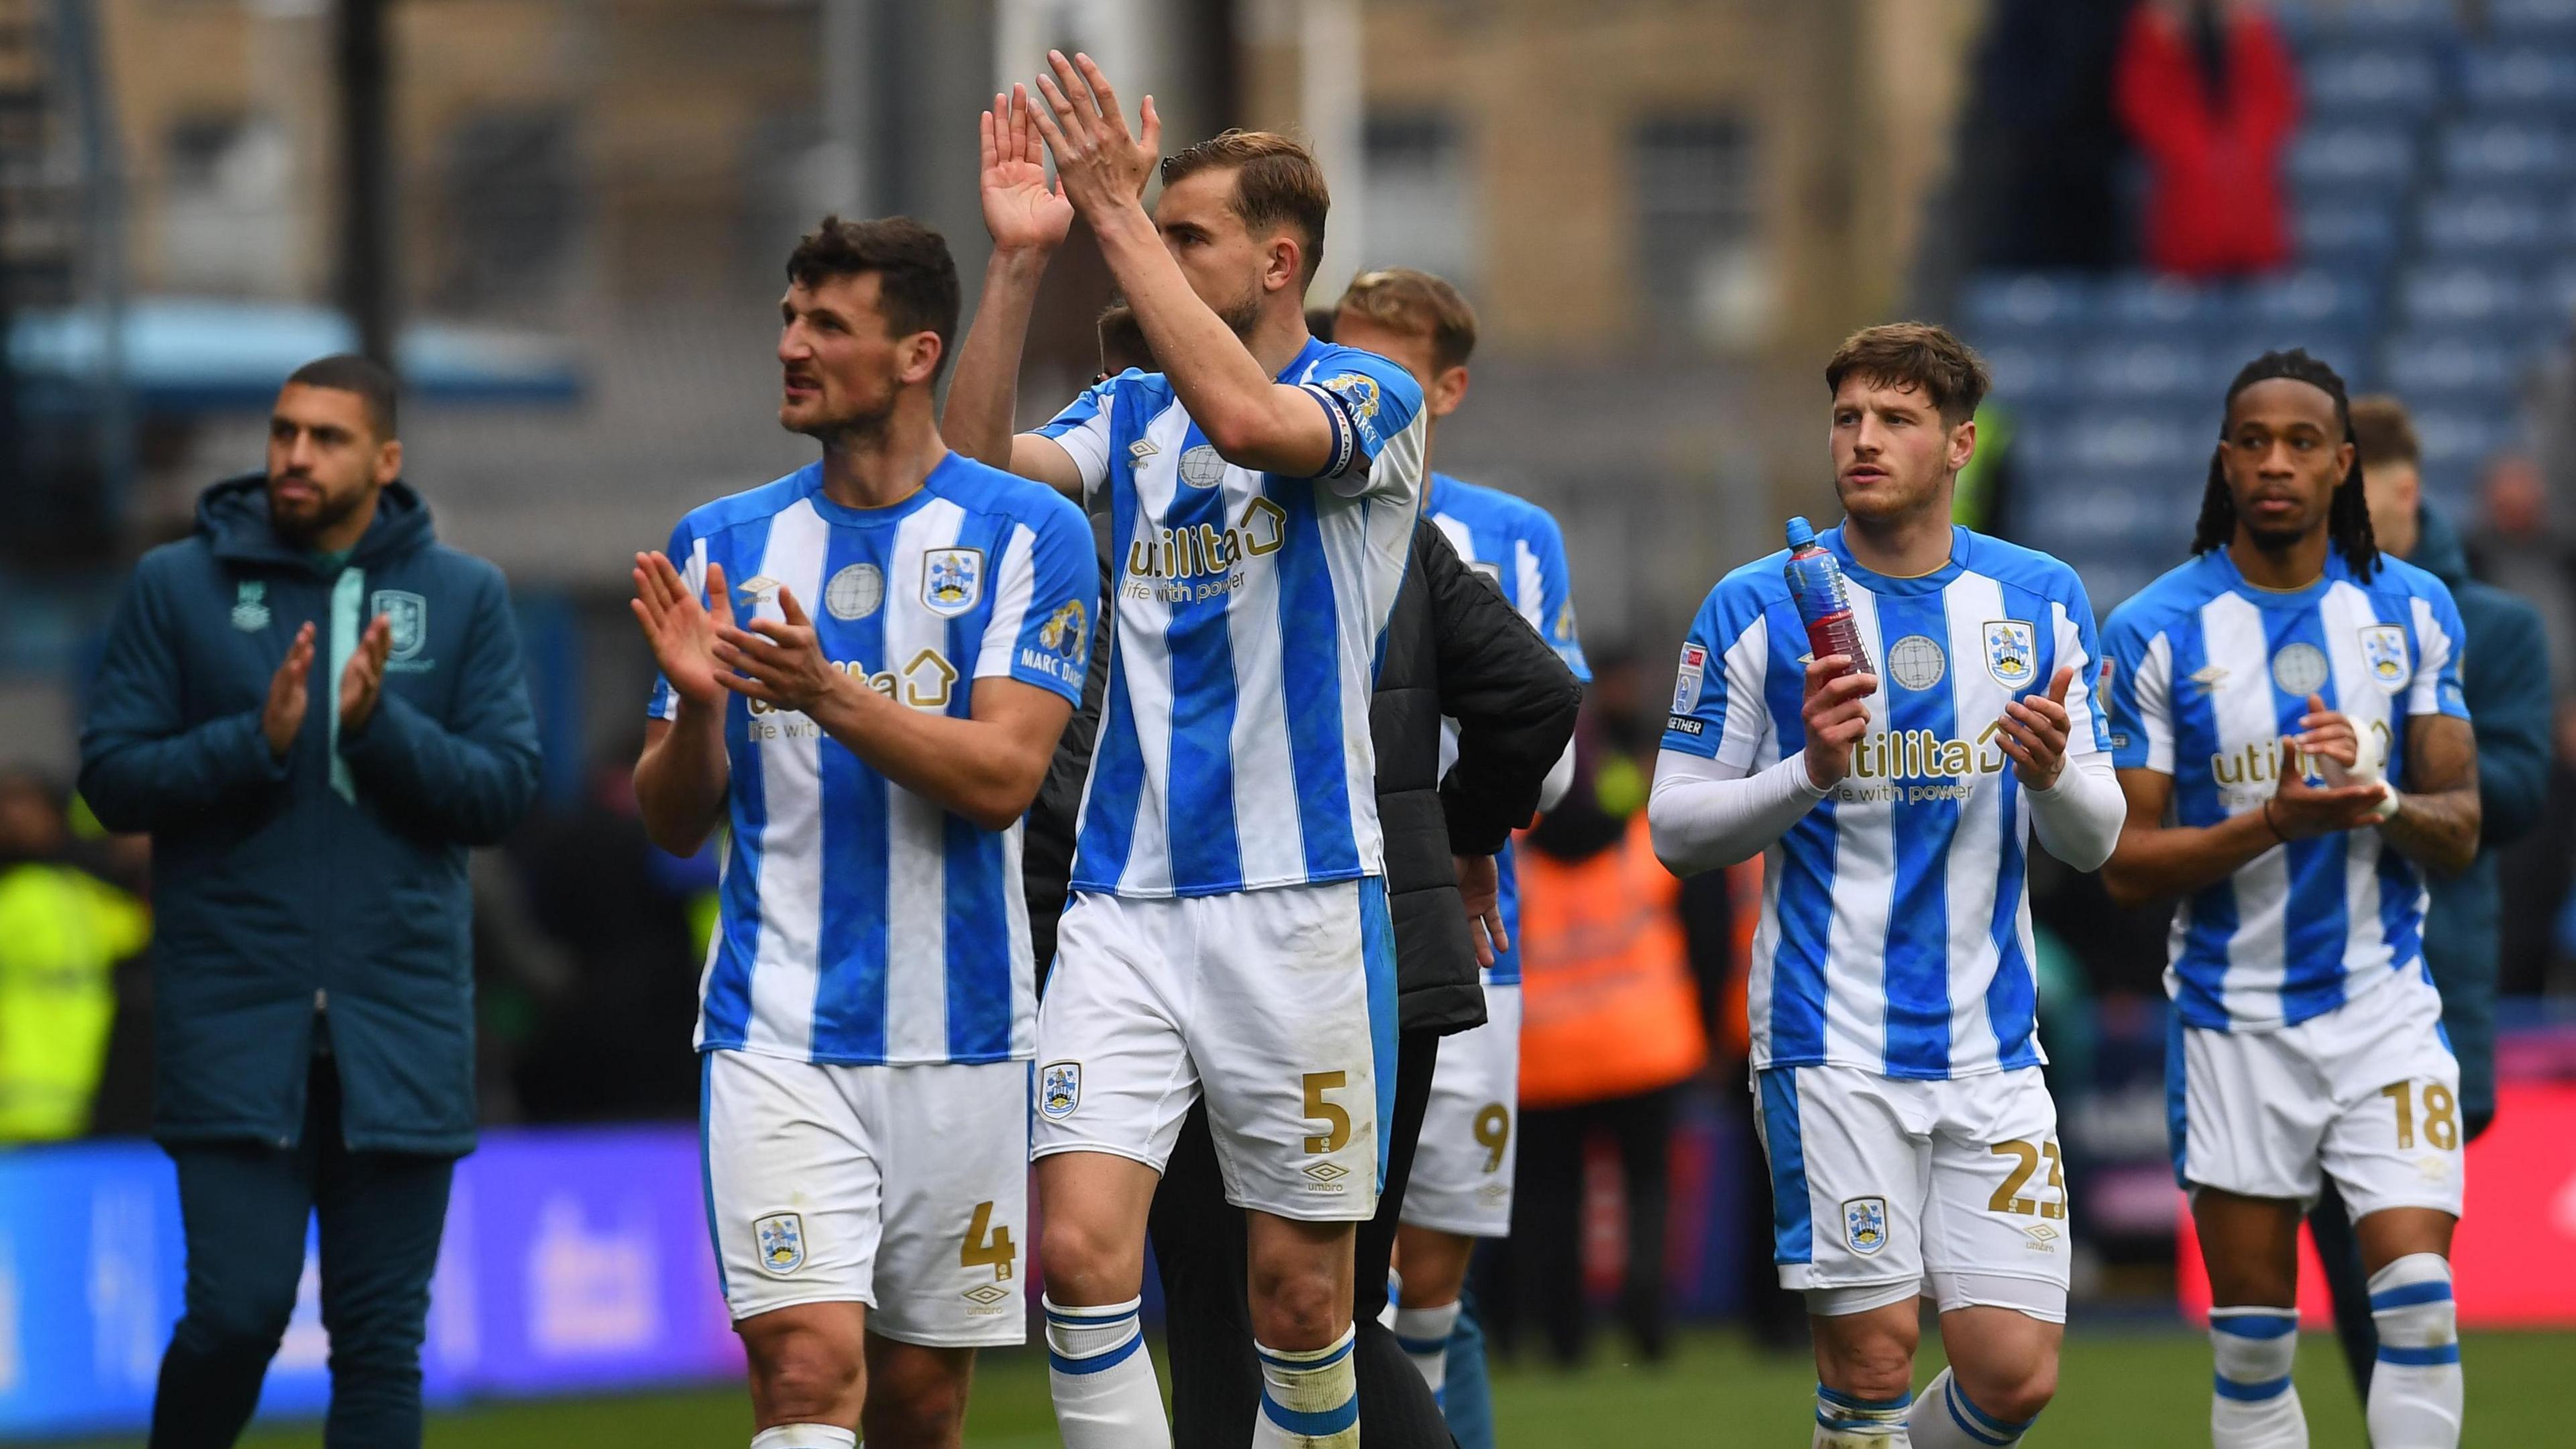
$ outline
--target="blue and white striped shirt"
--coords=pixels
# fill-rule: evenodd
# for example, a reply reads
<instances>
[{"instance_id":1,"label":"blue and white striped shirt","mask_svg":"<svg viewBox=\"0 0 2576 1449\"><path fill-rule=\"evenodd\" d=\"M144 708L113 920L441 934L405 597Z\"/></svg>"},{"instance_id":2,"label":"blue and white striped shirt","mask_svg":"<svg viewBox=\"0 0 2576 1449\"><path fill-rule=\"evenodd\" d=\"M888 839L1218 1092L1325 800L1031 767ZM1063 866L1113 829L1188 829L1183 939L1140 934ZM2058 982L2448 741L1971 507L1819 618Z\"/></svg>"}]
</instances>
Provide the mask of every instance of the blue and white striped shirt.
<instances>
[{"instance_id":1,"label":"blue and white striped shirt","mask_svg":"<svg viewBox=\"0 0 2576 1449\"><path fill-rule=\"evenodd\" d=\"M1091 495L1107 489L1117 560L1112 661L1103 716L1077 831L1073 889L1135 897L1192 896L1357 878L1383 871L1368 714L1381 636L1404 572L1421 491L1426 421L1417 384L1401 367L1371 354L1312 341L1278 377L1311 393L1336 432L1335 458L1319 478L1297 479L1230 466L1208 442L1163 376L1130 371L1093 387L1042 430L1076 461Z\"/></svg>"},{"instance_id":2,"label":"blue and white striped shirt","mask_svg":"<svg viewBox=\"0 0 2576 1449\"><path fill-rule=\"evenodd\" d=\"M720 920L703 978L696 1046L848 1065L993 1062L1034 1054L1035 971L1020 872L1021 826L993 833L891 782L805 716L732 696L726 708L730 825L720 890ZM845 508L824 495L819 462L766 486L694 509L673 532L668 554L701 590L710 562L723 566L738 617L779 619L778 589L792 590L835 666L911 707L967 718L975 679L1006 676L1080 701L1099 586L1089 531L1078 509L1050 490L950 453L905 502L875 511ZM677 703L667 682L657 682L650 713L670 719Z\"/></svg>"},{"instance_id":3,"label":"blue and white striped shirt","mask_svg":"<svg viewBox=\"0 0 2576 1449\"><path fill-rule=\"evenodd\" d=\"M1895 579L1856 566L1835 527L1818 536L1844 569L1860 637L1881 678L1847 776L1766 851L1763 906L1753 949L1748 1015L1755 1067L1844 1065L1899 1078L1942 1079L2039 1064L2033 947L2025 883L2031 807L1997 739L2006 702L2045 692L2062 666L2078 671L2067 695L2070 759L2109 748L2089 687L2098 652L2091 606L2074 572L2056 558L1957 528L1950 563L1928 576ZM1782 573L1785 551L1736 569L1713 590L1687 636L1664 746L1754 774L1801 750L1805 630Z\"/></svg>"},{"instance_id":4,"label":"blue and white striped shirt","mask_svg":"<svg viewBox=\"0 0 2576 1449\"><path fill-rule=\"evenodd\" d=\"M1493 579L1515 608L1557 652L1579 681L1592 679L1578 639L1563 538L1556 520L1544 509L1515 495L1434 473L1425 512L1465 562ZM1510 945L1483 974L1488 984L1513 985L1521 981L1516 854L1508 842L1498 858L1499 909ZM1456 755L1456 729L1445 723L1440 771L1445 776Z\"/></svg>"},{"instance_id":5,"label":"blue and white striped shirt","mask_svg":"<svg viewBox=\"0 0 2576 1449\"><path fill-rule=\"evenodd\" d=\"M2306 589L2284 592L2249 585L2222 548L2166 573L2114 612L2106 632L2114 762L2172 776L2171 818L2180 826L2205 827L2259 805L2275 792L2279 741L2298 732L2311 692L2383 740L2390 783L2402 789L2410 719L2437 714L2468 718L2459 675L2463 631L2453 598L2435 576L2384 554L2370 582L2359 581L2338 551L2330 553L2324 577ZM2370 829L2289 842L2183 902L2172 928L2167 986L2184 1021L2206 1029L2262 1031L2297 1024L2342 1004L2419 961L2426 888L2420 871Z\"/></svg>"}]
</instances>

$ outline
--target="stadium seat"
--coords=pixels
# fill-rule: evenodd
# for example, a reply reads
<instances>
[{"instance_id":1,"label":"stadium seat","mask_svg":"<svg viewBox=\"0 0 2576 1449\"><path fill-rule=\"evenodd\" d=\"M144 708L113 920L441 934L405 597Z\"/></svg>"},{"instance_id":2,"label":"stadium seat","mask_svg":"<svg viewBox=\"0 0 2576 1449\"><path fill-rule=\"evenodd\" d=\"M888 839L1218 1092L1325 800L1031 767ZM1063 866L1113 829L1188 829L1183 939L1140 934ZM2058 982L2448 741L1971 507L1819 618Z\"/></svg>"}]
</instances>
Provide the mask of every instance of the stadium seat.
<instances>
[{"instance_id":1,"label":"stadium seat","mask_svg":"<svg viewBox=\"0 0 2576 1449\"><path fill-rule=\"evenodd\" d=\"M2004 335L2068 329L2090 325L2095 318L2099 280L2080 273L2005 272L1981 274L1970 281L1964 290L1962 310L1968 332L2001 340Z\"/></svg>"},{"instance_id":2,"label":"stadium seat","mask_svg":"<svg viewBox=\"0 0 2576 1449\"><path fill-rule=\"evenodd\" d=\"M2390 41L2422 42L2441 39L2455 34L2459 25L2457 0L2342 0L2329 11L2334 25L2345 35Z\"/></svg>"},{"instance_id":3,"label":"stadium seat","mask_svg":"<svg viewBox=\"0 0 2576 1449\"><path fill-rule=\"evenodd\" d=\"M2069 414L2058 447L2062 463L2087 475L2134 471L2196 470L2205 463L2218 431L2217 404L2225 381L2202 378L2192 397L2157 406L2128 402L2085 409Z\"/></svg>"},{"instance_id":4,"label":"stadium seat","mask_svg":"<svg viewBox=\"0 0 2576 1449\"><path fill-rule=\"evenodd\" d=\"M2453 188L2426 196L2421 209L2421 233L2426 255L2433 261L2486 261L2510 264L2539 262L2560 245L2563 208L2553 208L2538 197L2517 189Z\"/></svg>"},{"instance_id":5,"label":"stadium seat","mask_svg":"<svg viewBox=\"0 0 2576 1449\"><path fill-rule=\"evenodd\" d=\"M2487 392L2504 396L2518 385L2527 363L2528 351L2483 329L2406 331L2393 335L2382 349L2381 379L2385 386L2411 402L2428 403L2436 397Z\"/></svg>"},{"instance_id":6,"label":"stadium seat","mask_svg":"<svg viewBox=\"0 0 2576 1449\"><path fill-rule=\"evenodd\" d=\"M2308 127L2294 144L2287 159L2287 174L2301 191L2330 186L2401 189L2414 178L2419 150L2412 129L2385 125L2340 124Z\"/></svg>"},{"instance_id":7,"label":"stadium seat","mask_svg":"<svg viewBox=\"0 0 2576 1449\"><path fill-rule=\"evenodd\" d=\"M2334 331L2362 329L2374 324L2379 307L2379 288L2366 279L2347 277L2316 269L2306 269L2256 281L2247 290L2243 307L2236 317L2268 329L2281 326Z\"/></svg>"},{"instance_id":8,"label":"stadium seat","mask_svg":"<svg viewBox=\"0 0 2576 1449\"><path fill-rule=\"evenodd\" d=\"M2410 45L2360 45L2321 43L2304 58L2300 67L2303 104L2312 117L2393 120L2424 117L2436 110L2443 100L2443 74L2436 49Z\"/></svg>"},{"instance_id":9,"label":"stadium seat","mask_svg":"<svg viewBox=\"0 0 2576 1449\"><path fill-rule=\"evenodd\" d=\"M2441 140L2441 170L2453 181L2552 186L2567 180L2572 160L2565 132L2554 126L2516 119L2460 122L2445 130Z\"/></svg>"},{"instance_id":10,"label":"stadium seat","mask_svg":"<svg viewBox=\"0 0 2576 1449\"><path fill-rule=\"evenodd\" d=\"M2473 478L2489 459L2519 442L2520 432L2512 417L2514 397L2498 397L2492 409L2474 410L2435 407L2410 409L2422 449L2425 468L2428 475L2438 469L2453 479L2464 475Z\"/></svg>"},{"instance_id":11,"label":"stadium seat","mask_svg":"<svg viewBox=\"0 0 2576 1449\"><path fill-rule=\"evenodd\" d=\"M2487 0L2487 22L2490 35L2502 42L2576 44L2576 0Z\"/></svg>"},{"instance_id":12,"label":"stadium seat","mask_svg":"<svg viewBox=\"0 0 2576 1449\"><path fill-rule=\"evenodd\" d=\"M2435 265L2412 268L2401 281L2399 295L2401 315L2416 325L2484 325L2502 328L2528 325L2532 290L2528 276L2516 269L2465 264Z\"/></svg>"},{"instance_id":13,"label":"stadium seat","mask_svg":"<svg viewBox=\"0 0 2576 1449\"><path fill-rule=\"evenodd\" d=\"M2342 274L2376 273L2395 257L2401 237L2397 210L2380 197L2365 192L2302 197L2296 219L2301 264Z\"/></svg>"},{"instance_id":14,"label":"stadium seat","mask_svg":"<svg viewBox=\"0 0 2576 1449\"><path fill-rule=\"evenodd\" d=\"M2225 300L2220 290L2174 277L2135 273L2118 276L2104 285L2100 300L2101 325L2132 336L2161 335L2203 329L2225 316Z\"/></svg>"},{"instance_id":15,"label":"stadium seat","mask_svg":"<svg viewBox=\"0 0 2576 1449\"><path fill-rule=\"evenodd\" d=\"M2482 115L2524 114L2558 118L2576 114L2576 58L2561 44L2547 46L2531 44L2485 48L2468 54L2463 69L2463 95L2471 112Z\"/></svg>"},{"instance_id":16,"label":"stadium seat","mask_svg":"<svg viewBox=\"0 0 2576 1449\"><path fill-rule=\"evenodd\" d=\"M2024 468L2013 506L2014 530L2022 542L2067 559L2144 560L2162 557L2165 567L2179 561L2195 518L2209 453L2205 447L2188 465L2177 467L2073 469L2057 474Z\"/></svg>"},{"instance_id":17,"label":"stadium seat","mask_svg":"<svg viewBox=\"0 0 2576 1449\"><path fill-rule=\"evenodd\" d=\"M2123 403L2153 403L2187 399L2207 390L2212 363L2205 347L2180 338L2139 340L2129 339L2100 343L2086 350L2077 358L2076 373L2082 392L2096 400Z\"/></svg>"},{"instance_id":18,"label":"stadium seat","mask_svg":"<svg viewBox=\"0 0 2576 1449\"><path fill-rule=\"evenodd\" d=\"M1991 371L1993 396L2006 403L2024 406L2061 400L2074 390L2075 382L2067 350L2044 338L2008 335L2001 341L1990 344L1977 344Z\"/></svg>"}]
</instances>

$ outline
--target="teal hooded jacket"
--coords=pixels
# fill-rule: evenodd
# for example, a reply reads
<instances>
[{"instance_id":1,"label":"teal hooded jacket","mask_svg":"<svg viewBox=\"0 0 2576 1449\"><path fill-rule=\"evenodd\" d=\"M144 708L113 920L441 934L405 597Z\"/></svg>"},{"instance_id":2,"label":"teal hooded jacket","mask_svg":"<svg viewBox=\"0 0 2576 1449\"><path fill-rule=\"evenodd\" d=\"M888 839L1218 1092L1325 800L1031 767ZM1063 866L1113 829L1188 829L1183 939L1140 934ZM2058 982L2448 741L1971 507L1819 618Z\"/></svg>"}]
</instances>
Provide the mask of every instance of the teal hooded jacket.
<instances>
[{"instance_id":1,"label":"teal hooded jacket","mask_svg":"<svg viewBox=\"0 0 2576 1449\"><path fill-rule=\"evenodd\" d=\"M2476 741L2482 834L2474 862L2458 876L2432 878L2423 939L2425 956L2443 1001L2444 1025L2462 1069L2462 1113L2473 1132L2482 1129L2495 1112L2495 998L2497 993L2500 897L2496 851L2535 825L2548 794L2553 696L2547 648L2539 615L2529 602L2470 576L2459 534L2437 510L2422 508L2418 541L2409 561L2436 575L2452 590L2465 634L2461 679Z\"/></svg>"},{"instance_id":2,"label":"teal hooded jacket","mask_svg":"<svg viewBox=\"0 0 2576 1449\"><path fill-rule=\"evenodd\" d=\"M291 1146L300 1136L317 1029L325 1016L348 1148L453 1155L471 1150L476 1127L469 848L499 842L534 797L540 757L505 581L493 564L438 545L421 497L400 481L384 487L370 529L338 570L277 537L260 475L217 483L200 498L194 534L142 558L113 618L90 690L82 739L81 793L105 826L153 837L155 1136L164 1141L244 1139ZM282 760L268 746L260 724L270 680L305 622L316 625L316 650L302 730ZM375 615L392 621L393 646L378 704L360 729L341 729L334 718L340 666Z\"/></svg>"}]
</instances>

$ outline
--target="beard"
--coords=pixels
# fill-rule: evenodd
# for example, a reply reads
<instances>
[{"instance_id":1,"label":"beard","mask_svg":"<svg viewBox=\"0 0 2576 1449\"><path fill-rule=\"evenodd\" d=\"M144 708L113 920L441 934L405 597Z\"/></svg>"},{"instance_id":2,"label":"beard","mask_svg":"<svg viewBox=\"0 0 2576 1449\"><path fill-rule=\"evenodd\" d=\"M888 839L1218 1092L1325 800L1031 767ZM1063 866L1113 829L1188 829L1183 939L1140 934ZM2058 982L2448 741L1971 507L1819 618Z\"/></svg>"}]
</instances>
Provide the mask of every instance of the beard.
<instances>
[{"instance_id":1,"label":"beard","mask_svg":"<svg viewBox=\"0 0 2576 1449\"><path fill-rule=\"evenodd\" d=\"M787 431L812 438L830 450L867 442L883 435L894 412L893 395L889 394L883 405L873 408L850 404L833 413L799 418L781 417L781 426Z\"/></svg>"},{"instance_id":2,"label":"beard","mask_svg":"<svg viewBox=\"0 0 2576 1449\"><path fill-rule=\"evenodd\" d=\"M273 531L283 540L298 547L309 547L313 540L349 518L367 499L363 490L337 496L324 491L308 512L290 514L281 508L273 490L269 495L269 516ZM311 482L315 480L300 477L298 481Z\"/></svg>"},{"instance_id":3,"label":"beard","mask_svg":"<svg viewBox=\"0 0 2576 1449\"><path fill-rule=\"evenodd\" d=\"M1226 306L1211 308L1238 339L1246 338L1258 323L1262 298L1259 287L1249 286L1242 295Z\"/></svg>"}]
</instances>

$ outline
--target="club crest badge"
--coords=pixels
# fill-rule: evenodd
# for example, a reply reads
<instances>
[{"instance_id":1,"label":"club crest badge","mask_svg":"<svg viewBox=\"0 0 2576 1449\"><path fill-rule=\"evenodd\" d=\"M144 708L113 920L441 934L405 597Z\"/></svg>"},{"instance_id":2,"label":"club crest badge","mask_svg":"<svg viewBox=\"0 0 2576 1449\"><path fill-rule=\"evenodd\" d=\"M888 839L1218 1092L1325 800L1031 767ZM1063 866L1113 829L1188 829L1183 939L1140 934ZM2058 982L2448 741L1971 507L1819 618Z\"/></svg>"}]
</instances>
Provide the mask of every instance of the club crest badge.
<instances>
[{"instance_id":1,"label":"club crest badge","mask_svg":"<svg viewBox=\"0 0 2576 1449\"><path fill-rule=\"evenodd\" d=\"M2034 682L2036 675L2035 630L2030 622L2017 620L1986 621L1983 630L1986 664L1992 679L2010 689L2026 688Z\"/></svg>"},{"instance_id":2,"label":"club crest badge","mask_svg":"<svg viewBox=\"0 0 2576 1449\"><path fill-rule=\"evenodd\" d=\"M1055 611L1041 628L1039 636L1040 645L1061 660L1069 663L1083 657L1083 648L1087 626L1087 611L1084 603L1078 599L1068 601Z\"/></svg>"},{"instance_id":3,"label":"club crest badge","mask_svg":"<svg viewBox=\"0 0 2576 1449\"><path fill-rule=\"evenodd\" d=\"M1079 1062L1046 1063L1041 1072L1040 1095L1041 1112L1050 1119L1059 1120L1069 1117L1078 1106L1081 1074Z\"/></svg>"},{"instance_id":4,"label":"club crest badge","mask_svg":"<svg viewBox=\"0 0 2576 1449\"><path fill-rule=\"evenodd\" d=\"M2364 659L2374 683L2392 694L2403 688L2410 676L2408 644L2403 626L2381 624L2363 627L2358 631Z\"/></svg>"},{"instance_id":5,"label":"club crest badge","mask_svg":"<svg viewBox=\"0 0 2576 1449\"><path fill-rule=\"evenodd\" d=\"M978 548L942 548L928 551L925 556L921 598L924 607L943 617L956 617L972 609L981 598L984 579L984 553Z\"/></svg>"},{"instance_id":6,"label":"club crest badge","mask_svg":"<svg viewBox=\"0 0 2576 1449\"><path fill-rule=\"evenodd\" d=\"M807 1259L800 1214L793 1212L781 1212L758 1218L753 1225L759 1262L764 1270L776 1276L787 1276L799 1269Z\"/></svg>"},{"instance_id":7,"label":"club crest badge","mask_svg":"<svg viewBox=\"0 0 2576 1449\"><path fill-rule=\"evenodd\" d=\"M396 664L407 662L416 657L426 642L427 626L427 607L425 598L417 593L402 590L380 589L373 593L370 605L370 617L385 617L389 623L390 641L389 663Z\"/></svg>"},{"instance_id":8,"label":"club crest badge","mask_svg":"<svg viewBox=\"0 0 2576 1449\"><path fill-rule=\"evenodd\" d=\"M1324 381L1321 385L1325 390L1340 398L1349 410L1354 421L1363 423L1374 417L1380 407L1380 391L1375 380L1365 374L1353 372L1340 375Z\"/></svg>"},{"instance_id":9,"label":"club crest badge","mask_svg":"<svg viewBox=\"0 0 2576 1449\"><path fill-rule=\"evenodd\" d=\"M1887 1212L1884 1197L1869 1196L1845 1200L1842 1205L1847 1245L1853 1252L1865 1256L1875 1255L1885 1247L1888 1240Z\"/></svg>"},{"instance_id":10,"label":"club crest badge","mask_svg":"<svg viewBox=\"0 0 2576 1449\"><path fill-rule=\"evenodd\" d=\"M265 602L265 581L245 580L238 583L236 604L231 609L230 619L233 627L242 632L259 632L269 627L272 619L271 611Z\"/></svg>"}]
</instances>

